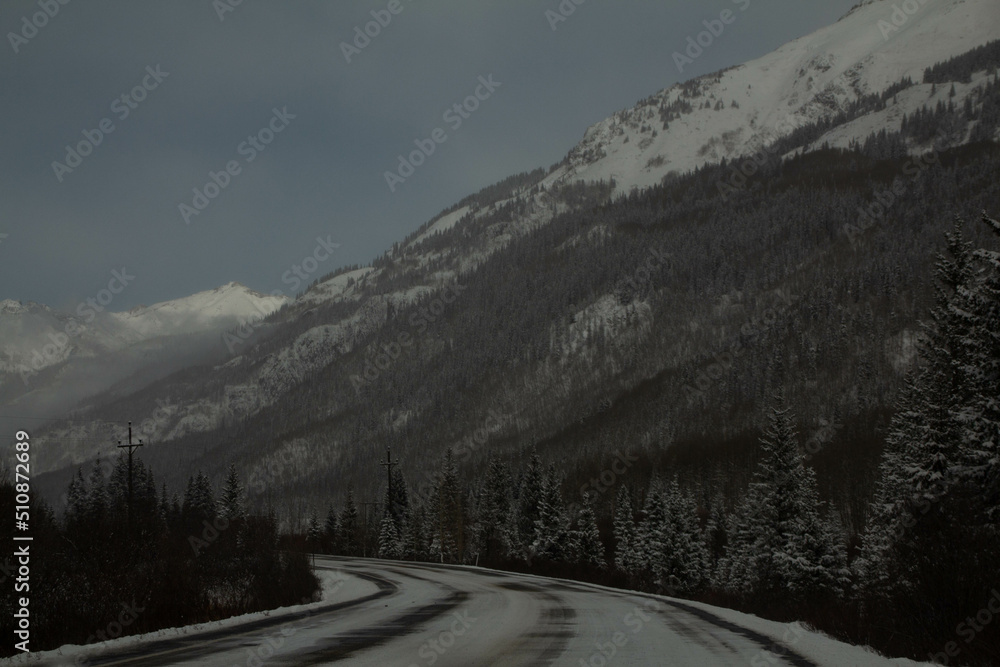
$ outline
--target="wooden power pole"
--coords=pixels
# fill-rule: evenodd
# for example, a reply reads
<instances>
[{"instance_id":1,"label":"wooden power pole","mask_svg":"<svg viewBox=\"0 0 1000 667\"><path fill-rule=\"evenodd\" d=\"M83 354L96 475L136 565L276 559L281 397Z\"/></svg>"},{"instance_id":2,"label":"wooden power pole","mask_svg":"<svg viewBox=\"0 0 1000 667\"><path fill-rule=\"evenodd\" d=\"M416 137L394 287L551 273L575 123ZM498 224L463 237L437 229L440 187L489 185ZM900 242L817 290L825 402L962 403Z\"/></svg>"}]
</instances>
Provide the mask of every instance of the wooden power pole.
<instances>
[{"instance_id":1,"label":"wooden power pole","mask_svg":"<svg viewBox=\"0 0 1000 667\"><path fill-rule=\"evenodd\" d=\"M392 493L392 467L398 465L398 462L391 462L391 452L389 447L387 447L385 460L381 461L379 465L386 468L387 478L387 511L392 512L391 504L393 498Z\"/></svg>"},{"instance_id":2,"label":"wooden power pole","mask_svg":"<svg viewBox=\"0 0 1000 667\"><path fill-rule=\"evenodd\" d=\"M132 516L133 494L133 453L136 448L143 446L141 438L135 445L132 441L132 433L131 420L128 423L128 444L123 444L119 439L117 447L128 450L128 485L127 514L128 520L131 526Z\"/></svg>"}]
</instances>

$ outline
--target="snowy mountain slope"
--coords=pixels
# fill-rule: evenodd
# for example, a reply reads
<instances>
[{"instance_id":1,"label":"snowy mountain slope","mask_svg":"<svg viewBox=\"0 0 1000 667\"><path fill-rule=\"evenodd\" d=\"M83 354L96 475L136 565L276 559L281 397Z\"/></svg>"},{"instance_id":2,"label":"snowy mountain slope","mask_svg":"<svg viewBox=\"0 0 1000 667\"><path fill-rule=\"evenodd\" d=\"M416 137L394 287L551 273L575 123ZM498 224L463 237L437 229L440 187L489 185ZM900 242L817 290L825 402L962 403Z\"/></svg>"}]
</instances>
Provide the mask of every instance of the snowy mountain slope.
<instances>
[{"instance_id":1,"label":"snowy mountain slope","mask_svg":"<svg viewBox=\"0 0 1000 667\"><path fill-rule=\"evenodd\" d=\"M654 185L670 172L686 172L705 164L748 154L801 126L836 113L861 95L878 93L907 76L919 83L925 68L1000 37L1000 6L993 0L935 0L922 6L897 27L893 22L894 2L877 0L860 5L836 23L787 44L757 60L663 90L630 109L622 111L588 129L583 140L569 155L569 164L561 168L561 176L590 180L615 179L620 191ZM926 102L913 96L911 111ZM859 127L857 139L864 139L869 128Z\"/></svg>"},{"instance_id":2,"label":"snowy mountain slope","mask_svg":"<svg viewBox=\"0 0 1000 667\"><path fill-rule=\"evenodd\" d=\"M148 371L159 377L180 369L210 351L221 352L218 342L222 331L269 315L287 302L287 298L261 295L235 282L222 287L175 300L134 308L127 312L98 311L87 306L76 313L63 313L39 304L5 301L0 304L0 405L17 408L32 416L56 414L126 378Z\"/></svg>"},{"instance_id":3,"label":"snowy mountain slope","mask_svg":"<svg viewBox=\"0 0 1000 667\"><path fill-rule=\"evenodd\" d=\"M287 297L260 294L238 283L232 282L216 289L146 307L138 307L123 313L112 313L111 317L140 340L160 336L167 336L222 329L244 322L264 318L289 301Z\"/></svg>"},{"instance_id":4,"label":"snowy mountain slope","mask_svg":"<svg viewBox=\"0 0 1000 667\"><path fill-rule=\"evenodd\" d=\"M148 306L138 306L126 312L97 311L89 307L80 309L75 313L61 313L43 305L32 303L24 304L11 300L0 301L0 373L16 373L26 368L35 372L64 361L74 355L92 356L116 350L161 336L173 336L225 329L246 321L265 317L287 302L287 298L259 294L237 283L230 283L216 289ZM54 351L42 349L51 343L58 349Z\"/></svg>"},{"instance_id":5,"label":"snowy mountain slope","mask_svg":"<svg viewBox=\"0 0 1000 667\"><path fill-rule=\"evenodd\" d=\"M313 420L331 419L353 399L314 382L318 376L351 388L349 358L374 367L389 340L383 335L395 321L411 322L421 301L433 300L449 284L468 278L511 244L548 225L560 213L585 210L609 200L611 188L582 191L575 182L615 179L618 192L659 183L665 175L746 153L805 124L837 113L860 95L878 93L907 75L919 82L925 68L1000 35L996 0L940 0L925 7L885 40L878 23L891 17L893 2L876 0L859 6L840 21L747 64L667 89L587 130L584 140L553 170L525 175L508 187L485 190L438 217L371 266L344 272L316 285L231 348L229 360L215 361L194 380L169 378L151 388L162 404L144 398L126 401L124 392L100 399L132 419L153 424L158 442L181 441L197 435L213 441L224 425L251 419L265 411L335 396L308 416ZM625 308L612 288L574 303L571 318L555 318L546 326L559 363L540 364L533 375L544 378L556 367L563 373L587 368L598 355L592 340L613 333L620 348L638 349L650 339L649 300L637 297ZM896 129L903 113L938 101L949 86L916 85L900 92L892 105L830 130L825 138L842 147L881 128ZM211 308L217 299L207 292L180 305L153 307L114 320L131 322L131 332L154 332L202 321L190 309ZM97 442L100 426L60 425L48 435L53 443L49 464L76 465L95 455L96 447L71 444ZM561 239L556 246L563 255L603 243L606 227ZM335 460L343 452L322 446L341 439L325 432L313 440L289 436L284 444L308 442L306 449ZM971 84L956 84L957 102L962 102L982 79L975 78ZM398 424L401 414L372 415L372 423ZM423 343L440 350L458 343L433 339ZM693 354L694 344L678 341L676 353ZM309 470L322 469L327 462L307 461ZM407 363L389 358L386 370ZM417 408L406 417L420 417Z\"/></svg>"}]
</instances>

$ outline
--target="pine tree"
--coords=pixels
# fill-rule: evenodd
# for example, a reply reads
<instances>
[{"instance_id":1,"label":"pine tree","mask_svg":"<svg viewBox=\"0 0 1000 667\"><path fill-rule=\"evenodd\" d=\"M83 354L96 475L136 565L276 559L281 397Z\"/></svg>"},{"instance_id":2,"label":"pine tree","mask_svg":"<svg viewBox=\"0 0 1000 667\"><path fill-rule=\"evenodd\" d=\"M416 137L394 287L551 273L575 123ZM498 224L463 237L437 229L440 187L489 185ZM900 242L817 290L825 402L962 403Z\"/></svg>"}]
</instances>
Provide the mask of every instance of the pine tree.
<instances>
[{"instance_id":1,"label":"pine tree","mask_svg":"<svg viewBox=\"0 0 1000 667\"><path fill-rule=\"evenodd\" d=\"M865 595L885 602L897 596L901 588L910 587L912 583L900 577L896 566L899 562L897 539L915 519L906 513L908 492L905 472L913 468L913 462L909 457L908 444L916 441L920 435L919 391L912 376L909 376L901 393L890 427L879 468L875 495L869 507L859 555L852 567L858 585Z\"/></svg>"},{"instance_id":2,"label":"pine tree","mask_svg":"<svg viewBox=\"0 0 1000 667\"><path fill-rule=\"evenodd\" d=\"M535 538L531 548L535 557L541 560L557 562L566 562L571 559L572 553L571 537L565 514L561 492L561 480L556 472L554 465L551 464L542 489L542 497L539 507L539 516L535 528Z\"/></svg>"},{"instance_id":3,"label":"pine tree","mask_svg":"<svg viewBox=\"0 0 1000 667\"><path fill-rule=\"evenodd\" d=\"M487 466L487 474L480 498L475 548L486 562L496 562L505 558L508 554L510 538L507 532L507 521L510 510L510 473L506 466L498 459L490 457Z\"/></svg>"},{"instance_id":4,"label":"pine tree","mask_svg":"<svg viewBox=\"0 0 1000 667\"><path fill-rule=\"evenodd\" d=\"M200 525L204 521L212 522L216 518L217 512L216 503L210 481L200 469L195 476L189 479L183 502L182 511L190 527Z\"/></svg>"},{"instance_id":5,"label":"pine tree","mask_svg":"<svg viewBox=\"0 0 1000 667\"><path fill-rule=\"evenodd\" d=\"M109 502L105 480L99 457L95 462L87 486L85 515L87 523L91 529L99 529L105 525L109 508Z\"/></svg>"},{"instance_id":6,"label":"pine tree","mask_svg":"<svg viewBox=\"0 0 1000 667\"><path fill-rule=\"evenodd\" d=\"M336 512L331 505L328 509L323 529L323 539L326 550L332 553L337 553L338 549L339 533L339 524Z\"/></svg>"},{"instance_id":7,"label":"pine tree","mask_svg":"<svg viewBox=\"0 0 1000 667\"><path fill-rule=\"evenodd\" d=\"M665 508L660 481L654 479L647 493L640 520L636 529L636 570L649 580L650 585L655 580L657 564L664 548L663 541L665 518Z\"/></svg>"},{"instance_id":8,"label":"pine tree","mask_svg":"<svg viewBox=\"0 0 1000 667\"><path fill-rule=\"evenodd\" d=\"M353 491L349 489L341 515L340 522L341 544L343 555L352 556L361 556L360 529L359 515L353 496Z\"/></svg>"},{"instance_id":9,"label":"pine tree","mask_svg":"<svg viewBox=\"0 0 1000 667\"><path fill-rule=\"evenodd\" d=\"M627 574L634 574L638 567L638 557L636 553L636 533L632 505L630 495L626 486L622 485L617 494L613 523L613 530L615 541L615 555L614 560L616 568Z\"/></svg>"},{"instance_id":10,"label":"pine tree","mask_svg":"<svg viewBox=\"0 0 1000 667\"><path fill-rule=\"evenodd\" d=\"M320 548L322 536L322 531L321 526L315 511L314 509L311 513L306 532L306 540L312 552L316 552Z\"/></svg>"},{"instance_id":11,"label":"pine tree","mask_svg":"<svg viewBox=\"0 0 1000 667\"><path fill-rule=\"evenodd\" d=\"M425 513L423 507L411 508L407 519L402 548L402 558L409 560L424 560L428 557L427 548L427 538L425 528Z\"/></svg>"},{"instance_id":12,"label":"pine tree","mask_svg":"<svg viewBox=\"0 0 1000 667\"><path fill-rule=\"evenodd\" d=\"M409 499L405 481L399 466L394 466L390 473L392 481L391 487L387 488L385 505L389 510L390 515L395 524L397 532L402 532L405 520L409 510Z\"/></svg>"},{"instance_id":13,"label":"pine tree","mask_svg":"<svg viewBox=\"0 0 1000 667\"><path fill-rule=\"evenodd\" d=\"M237 521L245 518L245 511L243 501L243 489L235 465L231 464L225 481L221 499L221 515L230 521Z\"/></svg>"},{"instance_id":14,"label":"pine tree","mask_svg":"<svg viewBox=\"0 0 1000 667\"><path fill-rule=\"evenodd\" d=\"M386 511L380 525L378 541L378 553L380 558L387 559L399 559L401 556L401 551L399 535L396 527L396 523L390 512Z\"/></svg>"},{"instance_id":15,"label":"pine tree","mask_svg":"<svg viewBox=\"0 0 1000 667\"><path fill-rule=\"evenodd\" d=\"M969 423L969 406L975 403L975 352L968 334L976 294L971 246L962 236L961 223L957 221L951 232L946 234L947 254L938 255L935 273L935 304L918 350L921 366L905 387L890 427L880 468L880 477L863 539L860 557L854 567L866 598L886 603L926 588L928 577L933 578L941 563L949 559L949 544L942 540L942 533L953 529L947 516L955 498L954 492L962 462L961 448L964 425Z\"/></svg>"},{"instance_id":16,"label":"pine tree","mask_svg":"<svg viewBox=\"0 0 1000 667\"><path fill-rule=\"evenodd\" d=\"M88 498L86 483L83 477L82 469L78 469L76 475L72 478L68 488L66 517L68 525L78 525L86 521L87 516Z\"/></svg>"},{"instance_id":17,"label":"pine tree","mask_svg":"<svg viewBox=\"0 0 1000 667\"><path fill-rule=\"evenodd\" d=\"M535 526L540 517L540 507L542 500L543 473L541 467L541 462L537 454L532 454L528 467L519 486L520 493L518 501L518 536L522 552L526 553L535 540Z\"/></svg>"},{"instance_id":18,"label":"pine tree","mask_svg":"<svg viewBox=\"0 0 1000 667\"><path fill-rule=\"evenodd\" d=\"M577 525L574 543L576 552L574 562L598 569L602 569L606 566L604 545L601 538L593 508L588 498L584 502L580 514L577 518Z\"/></svg>"},{"instance_id":19,"label":"pine tree","mask_svg":"<svg viewBox=\"0 0 1000 667\"><path fill-rule=\"evenodd\" d=\"M704 536L701 531L697 516L697 507L692 496L682 491L676 478L667 487L663 497L663 520L658 538L661 550L653 567L659 585L672 593L690 594L701 589L708 581L709 556Z\"/></svg>"},{"instance_id":20,"label":"pine tree","mask_svg":"<svg viewBox=\"0 0 1000 667\"><path fill-rule=\"evenodd\" d=\"M843 574L837 544L826 543L835 535L821 520L815 472L804 464L792 423L790 412L779 393L761 441L761 455L746 498L740 506L730 532L732 539L719 575L727 589L767 605L782 600L803 603L812 596L825 592L835 594L839 592L837 583ZM838 564L838 571L828 572L823 563Z\"/></svg>"},{"instance_id":21,"label":"pine tree","mask_svg":"<svg viewBox=\"0 0 1000 667\"><path fill-rule=\"evenodd\" d=\"M966 408L962 413L964 454L963 461L967 467L966 482L973 487L982 489L982 509L980 520L994 526L1000 522L1000 397L996 388L1000 385L1000 251L979 248L972 254L982 270L981 281L967 299L969 310L968 328L965 334L965 341L969 354L969 369L968 378L971 385L971 397ZM996 237L1000 239L1000 222L983 213L982 221Z\"/></svg>"},{"instance_id":22,"label":"pine tree","mask_svg":"<svg viewBox=\"0 0 1000 667\"><path fill-rule=\"evenodd\" d=\"M464 518L461 489L459 485L457 469L451 448L446 451L440 475L432 493L431 505L432 511L432 546L440 562L454 562L464 557Z\"/></svg>"}]
</instances>

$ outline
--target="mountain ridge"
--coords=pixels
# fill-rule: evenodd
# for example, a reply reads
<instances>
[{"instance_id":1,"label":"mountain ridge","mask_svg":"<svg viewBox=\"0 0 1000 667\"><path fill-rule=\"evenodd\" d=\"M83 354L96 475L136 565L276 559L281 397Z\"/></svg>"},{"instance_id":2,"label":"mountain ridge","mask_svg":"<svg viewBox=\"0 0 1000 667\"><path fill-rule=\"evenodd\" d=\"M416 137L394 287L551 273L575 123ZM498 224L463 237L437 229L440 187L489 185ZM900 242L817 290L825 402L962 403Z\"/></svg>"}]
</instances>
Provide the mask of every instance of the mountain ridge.
<instances>
[{"instance_id":1,"label":"mountain ridge","mask_svg":"<svg viewBox=\"0 0 1000 667\"><path fill-rule=\"evenodd\" d=\"M663 163L620 174L608 143L624 137L611 127L649 140L661 106L643 103L594 125L563 161L550 170L514 176L445 210L369 266L337 272L260 322L230 350L229 362L184 371L138 392L95 400L89 413L104 420L153 420L155 441L169 442L182 467L197 465L218 472L227 458L238 460L252 485L300 495L378 451L383 440L408 439L410 448L461 442L480 427L481 399L507 405L489 436L492 449L513 453L556 432L570 433L575 420L606 414L602 406L654 377L678 381L678 388L700 384L699 363L712 368L710 350L733 336L732 318L760 319L762 312L790 318L807 299L801 272L814 261L832 263L849 246L841 228L856 208L833 200L838 222L822 221L820 229L786 230L818 237L819 258L800 255L758 294L742 283L716 295L714 283L732 285L732 274L751 270L710 264L694 272L682 262L654 274L631 273L647 263L651 246L670 258L682 244L692 244L708 257L719 242L703 228L726 234L713 217L640 223L589 222L647 187L686 178L686 193L643 195L685 201L697 193L698 174L714 162L741 156L740 146L756 149L781 137L773 129L801 130L809 119L833 118L861 96L876 93L859 73L838 97L824 98L825 85L808 87L809 71L793 78L782 97L816 112L787 125L754 121L755 136L725 145L724 140L694 158L671 162L668 149L653 141L628 160L639 165L647 151ZM54 450L42 469L76 465L100 451L99 431L63 424L49 430L44 437L88 444ZM476 330L475 305L503 303L509 318L527 317L528 305L511 305L528 296L555 299L547 321L537 312L516 327L498 319L490 332ZM688 102L672 110L686 123L718 114L714 105L697 109L689 102L735 67L654 94ZM815 164L808 147L818 151L839 125L759 166L762 173L780 181L785 159ZM964 27L970 18L947 10L963 5L981 12L988 6L980 0L950 1L919 18L934 30L950 22ZM907 115L940 100L918 85L910 95L873 101ZM469 376L455 350L478 354L497 374ZM956 92L955 104L980 104L988 78ZM763 232L746 240L761 253L790 254ZM883 7L865 5L850 16L874 30ZM440 299L446 287L457 284L474 287L451 305ZM457 333L512 338L508 346L484 337L475 351ZM619 247L627 276L606 266L611 247ZM419 434L431 414L447 417L432 434ZM423 392L410 384L435 373L435 391ZM887 341L885 355L905 358L904 344ZM849 402L871 390L868 380L847 391ZM393 394L400 404L383 412L372 406ZM533 386L550 398L517 395L516 387ZM970 121L961 136L941 151L959 147L971 138ZM554 293L541 276L577 287ZM864 141L871 128L860 127L844 141ZM488 286L487 276L502 276L514 287ZM648 369L624 352L643 349ZM504 275L505 262L515 262L524 275ZM928 146L907 138L906 151L923 152ZM807 60L822 71L827 61L820 52ZM844 270L869 275L873 267L848 265ZM750 326L767 339L776 335L770 327ZM908 341L907 327L895 324L898 341ZM415 465L420 455L412 449L400 453ZM936 46L963 54L963 43ZM980 24L996 26L996 15L987 13ZM763 364L755 353L740 362ZM640 443L654 438L649 432L636 434ZM710 378L708 384L726 388L726 383ZM900 69L900 80L916 67ZM288 424L293 414L305 422ZM579 263L601 273L590 275Z\"/></svg>"}]
</instances>

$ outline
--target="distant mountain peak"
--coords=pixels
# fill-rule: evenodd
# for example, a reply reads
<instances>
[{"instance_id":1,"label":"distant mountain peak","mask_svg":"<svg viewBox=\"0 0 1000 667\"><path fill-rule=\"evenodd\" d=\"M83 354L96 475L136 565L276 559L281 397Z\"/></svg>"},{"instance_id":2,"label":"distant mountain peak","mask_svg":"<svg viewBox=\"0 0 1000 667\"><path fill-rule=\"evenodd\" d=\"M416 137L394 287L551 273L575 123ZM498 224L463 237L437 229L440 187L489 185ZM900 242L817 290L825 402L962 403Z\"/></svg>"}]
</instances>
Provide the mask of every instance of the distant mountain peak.
<instances>
[{"instance_id":1,"label":"distant mountain peak","mask_svg":"<svg viewBox=\"0 0 1000 667\"><path fill-rule=\"evenodd\" d=\"M0 313L5 314L16 314L26 311L25 307L18 301L11 299L5 299L0 302Z\"/></svg>"}]
</instances>

